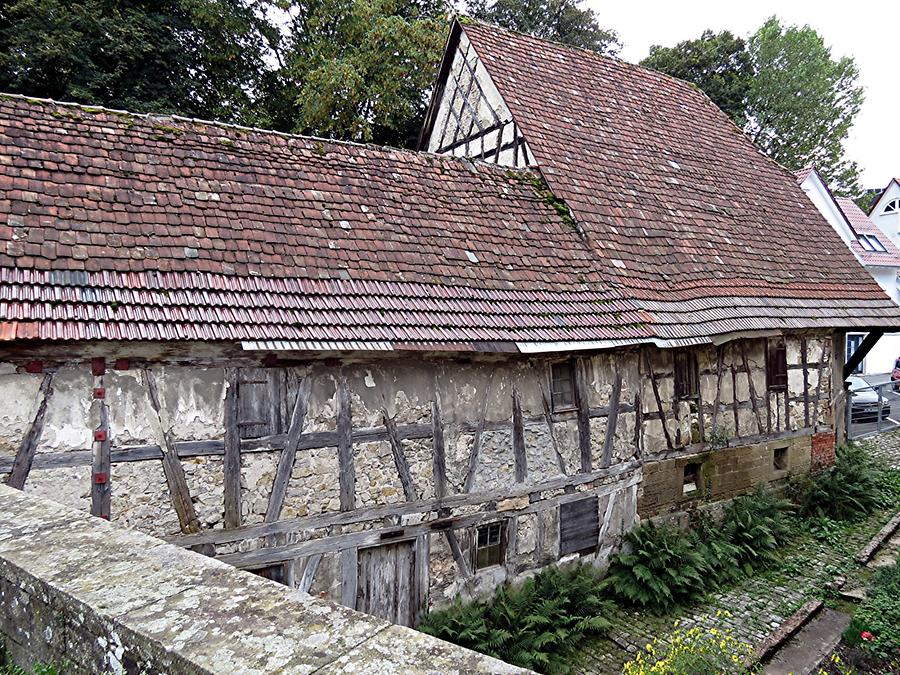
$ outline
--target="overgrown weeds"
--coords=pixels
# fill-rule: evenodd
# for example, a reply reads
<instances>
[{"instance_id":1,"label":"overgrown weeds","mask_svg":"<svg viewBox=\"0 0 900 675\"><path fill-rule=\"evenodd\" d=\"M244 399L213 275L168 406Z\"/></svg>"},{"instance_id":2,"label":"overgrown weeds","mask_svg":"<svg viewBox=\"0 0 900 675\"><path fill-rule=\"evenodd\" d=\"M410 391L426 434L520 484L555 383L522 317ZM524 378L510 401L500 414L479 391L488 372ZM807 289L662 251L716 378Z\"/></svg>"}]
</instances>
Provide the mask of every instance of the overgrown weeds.
<instances>
[{"instance_id":1,"label":"overgrown weeds","mask_svg":"<svg viewBox=\"0 0 900 675\"><path fill-rule=\"evenodd\" d=\"M836 520L854 520L864 517L892 500L894 487L885 470L873 461L868 451L858 444L849 444L837 448L835 465L816 473L811 473L792 480L788 489L789 495L797 505L801 515L809 517L827 517ZM900 484L896 488L900 494Z\"/></svg>"}]
</instances>

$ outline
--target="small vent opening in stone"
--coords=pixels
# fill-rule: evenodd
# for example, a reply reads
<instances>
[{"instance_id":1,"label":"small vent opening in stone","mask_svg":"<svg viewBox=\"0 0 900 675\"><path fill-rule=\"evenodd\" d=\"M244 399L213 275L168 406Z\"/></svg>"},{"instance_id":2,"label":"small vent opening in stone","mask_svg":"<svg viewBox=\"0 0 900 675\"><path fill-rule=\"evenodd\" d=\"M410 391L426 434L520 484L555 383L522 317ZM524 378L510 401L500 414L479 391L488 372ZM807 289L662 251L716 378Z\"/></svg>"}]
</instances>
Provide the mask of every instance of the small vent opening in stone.
<instances>
[{"instance_id":1,"label":"small vent opening in stone","mask_svg":"<svg viewBox=\"0 0 900 675\"><path fill-rule=\"evenodd\" d=\"M779 448L775 448L773 452L773 469L776 471L786 471L788 468L788 447L781 447Z\"/></svg>"},{"instance_id":2,"label":"small vent opening in stone","mask_svg":"<svg viewBox=\"0 0 900 675\"><path fill-rule=\"evenodd\" d=\"M683 485L683 494L687 495L697 492L700 486L701 470L701 463L689 463L684 466Z\"/></svg>"}]
</instances>

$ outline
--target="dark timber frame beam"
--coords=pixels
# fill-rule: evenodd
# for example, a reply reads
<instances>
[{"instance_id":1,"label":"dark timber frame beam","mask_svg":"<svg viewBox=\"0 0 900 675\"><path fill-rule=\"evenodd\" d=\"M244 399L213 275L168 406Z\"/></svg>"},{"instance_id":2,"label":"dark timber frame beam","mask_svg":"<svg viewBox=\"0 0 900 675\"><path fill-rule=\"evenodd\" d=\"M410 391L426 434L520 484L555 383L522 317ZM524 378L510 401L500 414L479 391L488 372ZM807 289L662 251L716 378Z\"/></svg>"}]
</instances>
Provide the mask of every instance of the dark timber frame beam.
<instances>
[{"instance_id":1,"label":"dark timber frame beam","mask_svg":"<svg viewBox=\"0 0 900 675\"><path fill-rule=\"evenodd\" d=\"M843 370L843 379L849 377L883 335L885 331L882 329L870 331L866 336L861 344L845 364Z\"/></svg>"}]
</instances>

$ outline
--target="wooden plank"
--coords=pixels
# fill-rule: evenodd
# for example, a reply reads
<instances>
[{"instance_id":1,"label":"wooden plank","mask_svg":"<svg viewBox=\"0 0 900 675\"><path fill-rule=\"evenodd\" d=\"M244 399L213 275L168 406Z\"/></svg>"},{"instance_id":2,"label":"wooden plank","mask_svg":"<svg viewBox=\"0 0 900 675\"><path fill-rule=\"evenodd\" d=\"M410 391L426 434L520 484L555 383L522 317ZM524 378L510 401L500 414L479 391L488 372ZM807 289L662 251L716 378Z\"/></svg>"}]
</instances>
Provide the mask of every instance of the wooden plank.
<instances>
[{"instance_id":1,"label":"wooden plank","mask_svg":"<svg viewBox=\"0 0 900 675\"><path fill-rule=\"evenodd\" d=\"M562 502L559 507L560 555L596 548L598 544L600 530L598 497L593 494L568 501Z\"/></svg>"},{"instance_id":2,"label":"wooden plank","mask_svg":"<svg viewBox=\"0 0 900 675\"><path fill-rule=\"evenodd\" d=\"M651 385L661 422L662 428L668 449L672 450L674 446L670 433L668 429L667 421L662 402L656 377L653 371L648 351L644 350L644 354L648 375L650 379Z\"/></svg>"},{"instance_id":3,"label":"wooden plank","mask_svg":"<svg viewBox=\"0 0 900 675\"><path fill-rule=\"evenodd\" d=\"M448 508L484 507L501 499L537 495L545 491L554 492L570 486L575 487L595 481L623 476L639 468L643 464L638 459L588 474L553 478L539 483L475 493L462 493L448 496L443 500L423 500L411 503L385 504L343 512L332 512L256 525L246 525L236 530L208 530L196 535L178 535L164 538L169 542L184 546L211 543L219 544L294 532L345 525L393 517L426 514Z\"/></svg>"},{"instance_id":4,"label":"wooden plank","mask_svg":"<svg viewBox=\"0 0 900 675\"><path fill-rule=\"evenodd\" d=\"M513 453L515 478L516 482L520 483L524 482L527 476L527 457L525 448L524 429L522 418L522 410L518 390L514 386L512 396L512 447Z\"/></svg>"},{"instance_id":5,"label":"wooden plank","mask_svg":"<svg viewBox=\"0 0 900 675\"><path fill-rule=\"evenodd\" d=\"M43 430L46 411L53 394L51 373L46 373L39 387L38 394L40 401L34 418L20 444L15 457L10 468L10 473L6 481L8 486L22 490L32 467L35 455Z\"/></svg>"},{"instance_id":6,"label":"wooden plank","mask_svg":"<svg viewBox=\"0 0 900 675\"><path fill-rule=\"evenodd\" d=\"M224 527L229 528L239 527L241 523L241 444L240 431L238 423L238 377L236 368L227 368L225 372L226 389L224 403L224 459L223 463L224 495Z\"/></svg>"},{"instance_id":7,"label":"wooden plank","mask_svg":"<svg viewBox=\"0 0 900 675\"><path fill-rule=\"evenodd\" d=\"M578 358L575 362L575 384L577 419L580 465L581 473L591 473L592 467L589 404L589 394L587 385L588 371L588 361L584 358Z\"/></svg>"},{"instance_id":8,"label":"wooden plank","mask_svg":"<svg viewBox=\"0 0 900 675\"><path fill-rule=\"evenodd\" d=\"M151 406L154 412L158 435L162 440L162 462L165 476L173 506L177 514L182 532L189 533L199 532L201 528L196 514L182 466L175 449L166 412L161 406L154 374L148 369L144 369L143 373L147 386Z\"/></svg>"},{"instance_id":9,"label":"wooden plank","mask_svg":"<svg viewBox=\"0 0 900 675\"><path fill-rule=\"evenodd\" d=\"M732 406L735 436L740 436L740 432L738 406L737 385L736 369L734 363L734 349L732 345L732 355L730 370L731 370L732 386Z\"/></svg>"},{"instance_id":10,"label":"wooden plank","mask_svg":"<svg viewBox=\"0 0 900 675\"><path fill-rule=\"evenodd\" d=\"M636 450L636 455L639 459L643 454L642 441L642 432L643 418L642 403L640 393L636 391L634 400L635 420L635 426L633 443Z\"/></svg>"},{"instance_id":11,"label":"wooden plank","mask_svg":"<svg viewBox=\"0 0 900 675\"><path fill-rule=\"evenodd\" d=\"M430 521L407 526L399 530L395 527L375 529L330 536L279 546L217 556L217 560L243 568L252 568L319 553L331 553L342 550L342 571L344 555L343 551L380 545L384 543L383 536L388 535L397 541L407 540L439 530L442 521ZM489 510L447 519L449 528L458 529L472 528L487 522L509 517L509 512ZM558 506L561 500L571 496L561 495L542 500L517 511L516 515L542 514ZM635 475L625 481L603 485L593 491L592 495L599 497L637 485L641 480L641 475ZM558 542L554 541L553 551L557 551Z\"/></svg>"},{"instance_id":12,"label":"wooden plank","mask_svg":"<svg viewBox=\"0 0 900 675\"><path fill-rule=\"evenodd\" d=\"M763 430L762 418L758 406L756 391L746 352L746 342L742 340L740 342L742 362L743 368L748 380L748 389L753 411L757 422L757 432L761 434Z\"/></svg>"},{"instance_id":13,"label":"wooden plank","mask_svg":"<svg viewBox=\"0 0 900 675\"><path fill-rule=\"evenodd\" d=\"M472 571L467 558L462 552L456 533L449 528L445 533L452 555L463 578L468 579L472 577Z\"/></svg>"},{"instance_id":14,"label":"wooden plank","mask_svg":"<svg viewBox=\"0 0 900 675\"><path fill-rule=\"evenodd\" d=\"M305 421L310 399L312 377L306 377L302 382L297 393L291 416L287 440L285 447L281 452L265 515L264 522L273 522L280 518L288 487L295 463L297 450Z\"/></svg>"},{"instance_id":15,"label":"wooden plank","mask_svg":"<svg viewBox=\"0 0 900 675\"><path fill-rule=\"evenodd\" d=\"M94 448L94 456L92 468L91 501L91 514L95 516L109 520L111 516L111 465L110 452L111 442L109 424L108 406L105 397L99 400L99 424L98 429L104 432L103 440L95 441ZM94 382L94 388L104 388L104 376L96 376Z\"/></svg>"},{"instance_id":16,"label":"wooden plank","mask_svg":"<svg viewBox=\"0 0 900 675\"><path fill-rule=\"evenodd\" d=\"M436 394L432 407L432 428L433 426L432 457L435 495L438 500L444 498L447 494L446 459L444 432L440 401Z\"/></svg>"},{"instance_id":17,"label":"wooden plank","mask_svg":"<svg viewBox=\"0 0 900 675\"><path fill-rule=\"evenodd\" d=\"M298 590L305 593L309 593L319 564L323 554L315 554L308 557L298 585Z\"/></svg>"},{"instance_id":18,"label":"wooden plank","mask_svg":"<svg viewBox=\"0 0 900 675\"><path fill-rule=\"evenodd\" d=\"M614 383L609 405L611 411L607 420L607 425L602 454L601 463L601 468L605 468L609 467L611 463L617 425L619 404L622 386L622 377L621 373L617 371L615 375Z\"/></svg>"},{"instance_id":19,"label":"wooden plank","mask_svg":"<svg viewBox=\"0 0 900 675\"><path fill-rule=\"evenodd\" d=\"M355 610L357 606L358 574L358 549L354 547L349 547L341 550L340 555L341 577L341 604ZM320 553L328 552L327 550Z\"/></svg>"},{"instance_id":20,"label":"wooden plank","mask_svg":"<svg viewBox=\"0 0 900 675\"><path fill-rule=\"evenodd\" d=\"M339 381L337 391L337 425L339 470L340 506L340 511L349 511L355 508L355 471L352 440L352 424L350 395L346 379L343 375Z\"/></svg>"},{"instance_id":21,"label":"wooden plank","mask_svg":"<svg viewBox=\"0 0 900 675\"><path fill-rule=\"evenodd\" d=\"M810 435L817 432L817 427L809 427L809 428L769 433L730 439L726 447L742 447ZM652 462L708 454L710 449L706 444L695 444L671 451L664 451L644 456L643 460L645 464Z\"/></svg>"},{"instance_id":22,"label":"wooden plank","mask_svg":"<svg viewBox=\"0 0 900 675\"><path fill-rule=\"evenodd\" d=\"M490 373L481 404L481 408L470 451L467 470L463 487L463 491L468 493L472 491L477 470L483 432L484 432L487 405L495 374L497 368L493 368Z\"/></svg>"},{"instance_id":23,"label":"wooden plank","mask_svg":"<svg viewBox=\"0 0 900 675\"><path fill-rule=\"evenodd\" d=\"M801 361L803 380L804 417L804 427L810 427L810 403L808 393L809 386L808 377L808 367L807 363L808 359L807 350L808 348L806 336L801 339Z\"/></svg>"},{"instance_id":24,"label":"wooden plank","mask_svg":"<svg viewBox=\"0 0 900 675\"><path fill-rule=\"evenodd\" d=\"M405 497L408 502L416 501L417 497L407 459L403 451L402 445L397 432L396 425L393 419L389 417L387 410L383 409L383 418L388 434L395 468L398 474Z\"/></svg>"},{"instance_id":25,"label":"wooden plank","mask_svg":"<svg viewBox=\"0 0 900 675\"><path fill-rule=\"evenodd\" d=\"M417 626L422 618L427 614L427 602L429 587L430 571L429 567L430 559L430 535L426 534L417 537L415 547L415 583L410 598L414 606L411 614L412 626Z\"/></svg>"},{"instance_id":26,"label":"wooden plank","mask_svg":"<svg viewBox=\"0 0 900 675\"><path fill-rule=\"evenodd\" d=\"M721 395L722 385L723 361L723 346L719 345L716 349L717 366L716 367L716 393L713 405L711 427L712 431L716 432L718 424L718 420L720 412Z\"/></svg>"}]
</instances>

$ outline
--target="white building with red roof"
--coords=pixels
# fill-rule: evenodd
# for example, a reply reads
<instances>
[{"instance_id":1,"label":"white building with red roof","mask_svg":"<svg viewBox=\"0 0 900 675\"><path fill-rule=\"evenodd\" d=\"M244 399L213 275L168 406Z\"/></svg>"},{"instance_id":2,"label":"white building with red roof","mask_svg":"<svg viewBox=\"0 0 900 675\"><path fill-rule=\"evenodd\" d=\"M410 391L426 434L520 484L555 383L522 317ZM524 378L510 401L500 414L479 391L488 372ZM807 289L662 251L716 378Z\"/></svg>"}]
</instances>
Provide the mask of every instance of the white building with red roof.
<instances>
[{"instance_id":1,"label":"white building with red roof","mask_svg":"<svg viewBox=\"0 0 900 675\"><path fill-rule=\"evenodd\" d=\"M898 224L891 225L891 214L900 224L900 214L895 214L889 207L892 198L884 198L893 187L900 197L900 187L893 181L879 199L881 220L885 227L879 227L851 198L835 196L820 173L814 167L808 167L794 173L798 182L815 206L841 237L859 261L895 303L900 304L900 286L897 281L900 270L900 249L897 245ZM885 334L860 364L858 372L868 375L890 372L900 355L900 334ZM848 355L853 352L865 337L865 333L850 331L847 335ZM894 199L895 206L899 200Z\"/></svg>"}]
</instances>

